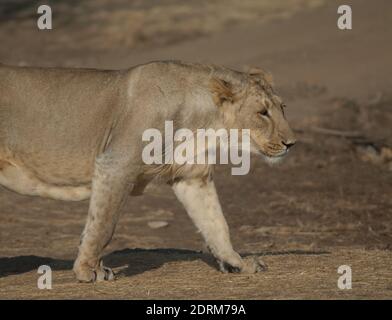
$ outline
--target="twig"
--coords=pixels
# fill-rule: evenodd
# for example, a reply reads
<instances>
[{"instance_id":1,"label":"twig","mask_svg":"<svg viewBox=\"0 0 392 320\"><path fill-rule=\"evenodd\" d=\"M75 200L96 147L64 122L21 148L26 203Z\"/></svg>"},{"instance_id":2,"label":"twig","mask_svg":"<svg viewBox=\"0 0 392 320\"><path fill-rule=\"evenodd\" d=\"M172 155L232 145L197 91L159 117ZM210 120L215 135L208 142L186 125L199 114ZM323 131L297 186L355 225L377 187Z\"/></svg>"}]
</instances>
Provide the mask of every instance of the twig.
<instances>
[{"instance_id":1,"label":"twig","mask_svg":"<svg viewBox=\"0 0 392 320\"><path fill-rule=\"evenodd\" d=\"M311 131L322 134L336 136L351 138L358 138L363 137L363 134L361 132L355 131L343 131L334 129L330 129L318 127L313 127L312 126Z\"/></svg>"}]
</instances>

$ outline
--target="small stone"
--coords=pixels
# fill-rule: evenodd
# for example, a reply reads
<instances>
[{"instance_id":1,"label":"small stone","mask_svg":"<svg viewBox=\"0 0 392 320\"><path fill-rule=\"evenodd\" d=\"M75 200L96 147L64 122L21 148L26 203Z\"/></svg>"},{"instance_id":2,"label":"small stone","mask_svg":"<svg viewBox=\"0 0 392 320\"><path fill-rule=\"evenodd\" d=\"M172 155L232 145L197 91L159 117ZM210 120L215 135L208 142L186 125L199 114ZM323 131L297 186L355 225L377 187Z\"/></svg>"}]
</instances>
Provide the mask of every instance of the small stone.
<instances>
[{"instance_id":1,"label":"small stone","mask_svg":"<svg viewBox=\"0 0 392 320\"><path fill-rule=\"evenodd\" d=\"M148 226L153 229L157 229L166 227L170 224L166 221L150 221L149 223L148 221Z\"/></svg>"}]
</instances>

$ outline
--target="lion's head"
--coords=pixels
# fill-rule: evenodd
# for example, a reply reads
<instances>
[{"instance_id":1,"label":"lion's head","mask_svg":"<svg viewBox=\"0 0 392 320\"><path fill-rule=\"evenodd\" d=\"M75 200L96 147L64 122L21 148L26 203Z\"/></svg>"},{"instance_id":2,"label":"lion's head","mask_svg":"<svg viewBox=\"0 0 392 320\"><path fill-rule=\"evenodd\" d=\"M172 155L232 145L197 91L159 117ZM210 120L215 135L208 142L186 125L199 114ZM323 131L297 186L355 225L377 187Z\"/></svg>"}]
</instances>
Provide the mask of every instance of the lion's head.
<instances>
[{"instance_id":1,"label":"lion's head","mask_svg":"<svg viewBox=\"0 0 392 320\"><path fill-rule=\"evenodd\" d=\"M250 134L251 152L261 155L269 162L276 162L282 159L288 152L291 147L295 144L296 140L293 132L289 125L284 113L285 105L280 97L276 95L272 87L272 82L264 72L258 69L247 74L240 83L233 81L229 81L218 78L213 78L211 85L213 90L215 103L221 110L227 126L231 128L246 129L250 129Z\"/></svg>"}]
</instances>

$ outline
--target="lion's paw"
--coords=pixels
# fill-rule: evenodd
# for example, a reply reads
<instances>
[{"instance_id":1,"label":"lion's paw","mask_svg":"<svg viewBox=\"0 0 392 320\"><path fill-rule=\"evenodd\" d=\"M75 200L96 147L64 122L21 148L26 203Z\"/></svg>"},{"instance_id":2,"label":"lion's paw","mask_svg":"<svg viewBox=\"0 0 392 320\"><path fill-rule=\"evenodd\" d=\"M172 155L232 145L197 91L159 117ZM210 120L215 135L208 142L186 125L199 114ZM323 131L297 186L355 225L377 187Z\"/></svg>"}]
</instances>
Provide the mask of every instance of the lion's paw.
<instances>
[{"instance_id":1,"label":"lion's paw","mask_svg":"<svg viewBox=\"0 0 392 320\"><path fill-rule=\"evenodd\" d=\"M111 281L115 279L115 277L114 273L111 269L100 264L99 267L95 268L91 268L88 266L76 266L74 267L74 271L76 275L76 278L81 282L94 282Z\"/></svg>"},{"instance_id":2,"label":"lion's paw","mask_svg":"<svg viewBox=\"0 0 392 320\"><path fill-rule=\"evenodd\" d=\"M219 266L221 271L225 273L237 273L252 274L264 271L265 271L269 268L267 266L260 257L258 257L252 256L254 257L247 258L243 260L241 264L236 265L232 265L226 262L220 261L219 262Z\"/></svg>"},{"instance_id":3,"label":"lion's paw","mask_svg":"<svg viewBox=\"0 0 392 320\"><path fill-rule=\"evenodd\" d=\"M268 268L265 262L259 257L254 256L247 259L245 259L243 268L241 272L251 274L260 272L267 271Z\"/></svg>"}]
</instances>

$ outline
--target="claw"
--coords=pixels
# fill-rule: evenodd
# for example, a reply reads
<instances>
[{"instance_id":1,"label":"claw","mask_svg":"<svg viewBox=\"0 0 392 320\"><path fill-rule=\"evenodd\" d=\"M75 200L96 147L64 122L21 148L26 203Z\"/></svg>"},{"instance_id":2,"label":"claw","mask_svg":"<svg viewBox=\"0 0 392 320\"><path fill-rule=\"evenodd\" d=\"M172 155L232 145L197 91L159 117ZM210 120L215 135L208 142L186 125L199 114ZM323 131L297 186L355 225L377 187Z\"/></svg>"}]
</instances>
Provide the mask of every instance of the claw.
<instances>
[{"instance_id":1,"label":"claw","mask_svg":"<svg viewBox=\"0 0 392 320\"><path fill-rule=\"evenodd\" d=\"M114 280L115 278L114 272L109 268L105 267L103 267L103 269L105 273L105 280L110 281Z\"/></svg>"},{"instance_id":2,"label":"claw","mask_svg":"<svg viewBox=\"0 0 392 320\"><path fill-rule=\"evenodd\" d=\"M91 268L87 266L82 267L78 266L74 268L77 277L80 282L85 282L89 283L94 282L111 281L115 279L115 275L111 269L103 266L102 262L95 268Z\"/></svg>"},{"instance_id":3,"label":"claw","mask_svg":"<svg viewBox=\"0 0 392 320\"><path fill-rule=\"evenodd\" d=\"M264 261L257 257L254 257L255 262L257 265L257 272L263 272L268 270L268 266L267 265Z\"/></svg>"},{"instance_id":4,"label":"claw","mask_svg":"<svg viewBox=\"0 0 392 320\"><path fill-rule=\"evenodd\" d=\"M252 257L252 259L250 260L245 260L243 265L242 267L234 266L233 266L226 262L222 261L218 261L220 271L224 273L246 273L251 274L261 272L268 270L268 268L266 264L258 257Z\"/></svg>"}]
</instances>

